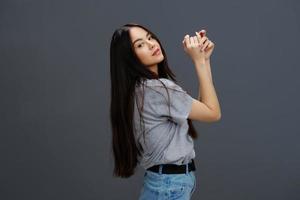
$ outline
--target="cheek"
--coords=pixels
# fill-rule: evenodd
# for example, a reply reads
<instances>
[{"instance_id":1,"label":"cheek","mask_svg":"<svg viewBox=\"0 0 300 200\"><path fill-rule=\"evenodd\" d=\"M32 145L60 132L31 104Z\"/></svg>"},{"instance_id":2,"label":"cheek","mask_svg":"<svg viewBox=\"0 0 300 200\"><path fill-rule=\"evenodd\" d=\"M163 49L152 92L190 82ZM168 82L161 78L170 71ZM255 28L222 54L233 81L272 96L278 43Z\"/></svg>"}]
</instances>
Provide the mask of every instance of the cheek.
<instances>
[{"instance_id":1,"label":"cheek","mask_svg":"<svg viewBox=\"0 0 300 200\"><path fill-rule=\"evenodd\" d=\"M142 63L145 63L150 60L148 59L151 59L151 56L148 51L147 51L139 50L141 51L137 51L136 54L138 58L139 58Z\"/></svg>"}]
</instances>

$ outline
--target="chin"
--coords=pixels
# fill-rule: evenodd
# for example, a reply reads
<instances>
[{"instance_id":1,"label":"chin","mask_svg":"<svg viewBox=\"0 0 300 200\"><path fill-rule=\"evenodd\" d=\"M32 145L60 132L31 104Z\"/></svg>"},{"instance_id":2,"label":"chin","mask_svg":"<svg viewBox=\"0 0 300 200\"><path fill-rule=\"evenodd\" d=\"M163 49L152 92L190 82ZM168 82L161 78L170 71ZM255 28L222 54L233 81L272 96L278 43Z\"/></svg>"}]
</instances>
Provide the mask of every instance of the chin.
<instances>
[{"instance_id":1,"label":"chin","mask_svg":"<svg viewBox=\"0 0 300 200\"><path fill-rule=\"evenodd\" d=\"M164 60L164 56L162 55L158 60L156 64L157 64L163 61Z\"/></svg>"},{"instance_id":2,"label":"chin","mask_svg":"<svg viewBox=\"0 0 300 200\"><path fill-rule=\"evenodd\" d=\"M164 59L157 61L150 64L148 66L156 65L162 62L163 60Z\"/></svg>"}]
</instances>

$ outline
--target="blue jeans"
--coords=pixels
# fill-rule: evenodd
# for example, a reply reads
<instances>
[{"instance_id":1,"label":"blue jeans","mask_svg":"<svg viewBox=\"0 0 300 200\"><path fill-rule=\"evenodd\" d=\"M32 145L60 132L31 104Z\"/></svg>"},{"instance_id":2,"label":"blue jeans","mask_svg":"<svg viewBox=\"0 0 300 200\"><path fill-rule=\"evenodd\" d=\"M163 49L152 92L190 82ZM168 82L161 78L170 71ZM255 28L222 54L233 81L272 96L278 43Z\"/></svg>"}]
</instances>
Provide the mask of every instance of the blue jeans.
<instances>
[{"instance_id":1,"label":"blue jeans","mask_svg":"<svg viewBox=\"0 0 300 200\"><path fill-rule=\"evenodd\" d=\"M192 171L180 174L162 174L161 171L162 166L160 165L160 172L154 172L147 170L144 175L144 180L142 188L140 194L139 200L189 200L194 192L196 187L196 182L195 171Z\"/></svg>"}]
</instances>

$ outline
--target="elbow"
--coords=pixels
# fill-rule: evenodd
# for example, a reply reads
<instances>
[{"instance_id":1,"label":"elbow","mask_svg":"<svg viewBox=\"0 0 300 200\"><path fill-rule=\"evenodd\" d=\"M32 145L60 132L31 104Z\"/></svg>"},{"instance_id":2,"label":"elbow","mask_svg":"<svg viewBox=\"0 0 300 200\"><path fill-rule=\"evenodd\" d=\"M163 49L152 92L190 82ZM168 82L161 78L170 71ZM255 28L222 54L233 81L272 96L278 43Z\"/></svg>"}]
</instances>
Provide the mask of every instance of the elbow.
<instances>
[{"instance_id":1,"label":"elbow","mask_svg":"<svg viewBox=\"0 0 300 200\"><path fill-rule=\"evenodd\" d=\"M215 118L215 122L220 121L221 117L221 113L220 113L218 114L217 114Z\"/></svg>"},{"instance_id":2,"label":"elbow","mask_svg":"<svg viewBox=\"0 0 300 200\"><path fill-rule=\"evenodd\" d=\"M213 116L212 114L208 120L205 121L207 122L211 122L209 123L214 122L220 121L221 117L221 114L213 114Z\"/></svg>"}]
</instances>

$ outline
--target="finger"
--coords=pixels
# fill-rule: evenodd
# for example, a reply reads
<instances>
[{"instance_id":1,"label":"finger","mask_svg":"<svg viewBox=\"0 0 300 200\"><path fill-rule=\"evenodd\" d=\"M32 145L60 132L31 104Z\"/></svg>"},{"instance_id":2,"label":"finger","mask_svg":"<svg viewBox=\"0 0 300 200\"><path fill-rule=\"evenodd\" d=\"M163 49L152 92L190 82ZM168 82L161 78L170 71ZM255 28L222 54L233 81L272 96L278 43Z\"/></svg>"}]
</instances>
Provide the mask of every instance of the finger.
<instances>
[{"instance_id":1,"label":"finger","mask_svg":"<svg viewBox=\"0 0 300 200\"><path fill-rule=\"evenodd\" d=\"M194 37L190 37L191 47L195 47L195 42Z\"/></svg>"},{"instance_id":2,"label":"finger","mask_svg":"<svg viewBox=\"0 0 300 200\"><path fill-rule=\"evenodd\" d=\"M209 39L205 36L204 36L202 37L200 42L202 43L200 44L204 44L206 41L207 40Z\"/></svg>"},{"instance_id":3,"label":"finger","mask_svg":"<svg viewBox=\"0 0 300 200\"><path fill-rule=\"evenodd\" d=\"M195 47L198 48L200 44L198 40L197 36L192 37L194 38Z\"/></svg>"},{"instance_id":4,"label":"finger","mask_svg":"<svg viewBox=\"0 0 300 200\"><path fill-rule=\"evenodd\" d=\"M184 39L182 41L183 46L185 47L186 45L185 36Z\"/></svg>"},{"instance_id":5,"label":"finger","mask_svg":"<svg viewBox=\"0 0 300 200\"><path fill-rule=\"evenodd\" d=\"M185 35L184 39L184 43L186 47L189 47L190 45L189 35L187 35L189 34Z\"/></svg>"},{"instance_id":6,"label":"finger","mask_svg":"<svg viewBox=\"0 0 300 200\"><path fill-rule=\"evenodd\" d=\"M182 44L185 51L187 47L186 40L185 38L182 42Z\"/></svg>"},{"instance_id":7,"label":"finger","mask_svg":"<svg viewBox=\"0 0 300 200\"><path fill-rule=\"evenodd\" d=\"M207 38L206 39L203 43L203 45L207 45L205 44L209 43L210 40Z\"/></svg>"},{"instance_id":8,"label":"finger","mask_svg":"<svg viewBox=\"0 0 300 200\"><path fill-rule=\"evenodd\" d=\"M201 48L200 49L200 51L203 45L201 42L201 37L199 33L197 32L196 31L197 39L197 47Z\"/></svg>"},{"instance_id":9,"label":"finger","mask_svg":"<svg viewBox=\"0 0 300 200\"><path fill-rule=\"evenodd\" d=\"M201 37L206 36L206 30L202 29L203 30L199 31L200 36L201 36ZM202 36L200 35L204 35ZM201 34L200 34L200 33L201 33Z\"/></svg>"},{"instance_id":10,"label":"finger","mask_svg":"<svg viewBox=\"0 0 300 200\"><path fill-rule=\"evenodd\" d=\"M210 42L211 41L207 39L202 48L202 50L203 50L207 49L205 48L209 46Z\"/></svg>"},{"instance_id":11,"label":"finger","mask_svg":"<svg viewBox=\"0 0 300 200\"><path fill-rule=\"evenodd\" d=\"M210 40L208 47L207 45L206 49L210 49L214 47L214 43L211 41Z\"/></svg>"},{"instance_id":12,"label":"finger","mask_svg":"<svg viewBox=\"0 0 300 200\"><path fill-rule=\"evenodd\" d=\"M197 32L195 32L197 37L198 43L201 44L201 37L199 33Z\"/></svg>"},{"instance_id":13,"label":"finger","mask_svg":"<svg viewBox=\"0 0 300 200\"><path fill-rule=\"evenodd\" d=\"M184 44L186 43L182 43L184 51L188 50L187 49L186 45Z\"/></svg>"},{"instance_id":14,"label":"finger","mask_svg":"<svg viewBox=\"0 0 300 200\"><path fill-rule=\"evenodd\" d=\"M182 43L185 43L186 42L186 38L190 35L185 35L183 40Z\"/></svg>"},{"instance_id":15,"label":"finger","mask_svg":"<svg viewBox=\"0 0 300 200\"><path fill-rule=\"evenodd\" d=\"M199 42L197 36L194 36L195 47L198 47L200 43Z\"/></svg>"},{"instance_id":16,"label":"finger","mask_svg":"<svg viewBox=\"0 0 300 200\"><path fill-rule=\"evenodd\" d=\"M207 47L208 48L212 46L212 41L211 40L207 40L209 41Z\"/></svg>"}]
</instances>

